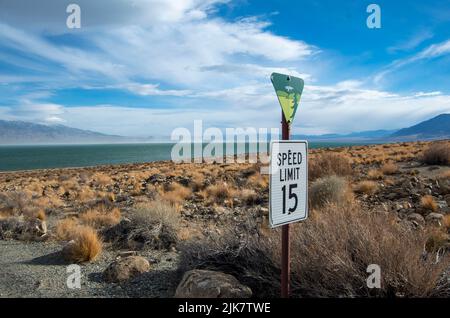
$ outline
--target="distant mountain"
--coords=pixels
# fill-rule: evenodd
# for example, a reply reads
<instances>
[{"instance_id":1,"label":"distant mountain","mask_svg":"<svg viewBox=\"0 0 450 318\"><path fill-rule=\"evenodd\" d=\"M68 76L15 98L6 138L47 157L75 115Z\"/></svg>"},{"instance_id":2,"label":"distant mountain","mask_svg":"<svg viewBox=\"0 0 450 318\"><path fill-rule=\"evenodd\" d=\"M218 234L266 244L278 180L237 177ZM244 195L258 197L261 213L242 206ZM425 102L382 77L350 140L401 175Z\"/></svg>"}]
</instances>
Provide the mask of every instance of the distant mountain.
<instances>
[{"instance_id":1,"label":"distant mountain","mask_svg":"<svg viewBox=\"0 0 450 318\"><path fill-rule=\"evenodd\" d=\"M303 139L315 141L361 141L374 140L385 139L392 135L397 130L374 130L370 131L355 132L347 134L334 134L312 135L292 135L293 139Z\"/></svg>"},{"instance_id":2,"label":"distant mountain","mask_svg":"<svg viewBox=\"0 0 450 318\"><path fill-rule=\"evenodd\" d=\"M62 143L66 144L85 143L114 143L126 141L125 137L104 134L87 130L83 130L60 125L45 125L19 121L8 121L0 120L0 144L6 145L11 144L51 144Z\"/></svg>"},{"instance_id":3,"label":"distant mountain","mask_svg":"<svg viewBox=\"0 0 450 318\"><path fill-rule=\"evenodd\" d=\"M435 139L450 138L450 114L441 114L431 119L427 120L408 128L401 129L391 135L391 138L398 139L406 139L410 140L425 139Z\"/></svg>"}]
</instances>

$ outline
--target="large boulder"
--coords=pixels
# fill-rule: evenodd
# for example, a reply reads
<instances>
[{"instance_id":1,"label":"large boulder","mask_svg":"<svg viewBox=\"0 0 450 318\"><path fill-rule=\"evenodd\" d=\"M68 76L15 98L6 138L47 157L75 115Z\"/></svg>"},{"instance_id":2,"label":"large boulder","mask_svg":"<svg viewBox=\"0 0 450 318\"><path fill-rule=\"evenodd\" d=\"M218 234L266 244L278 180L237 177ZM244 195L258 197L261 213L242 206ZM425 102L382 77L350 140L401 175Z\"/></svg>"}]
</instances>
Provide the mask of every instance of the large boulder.
<instances>
[{"instance_id":1,"label":"large boulder","mask_svg":"<svg viewBox=\"0 0 450 318\"><path fill-rule=\"evenodd\" d=\"M192 270L185 273L182 280L176 290L175 297L178 298L248 298L252 296L252 292L250 288L240 283L234 276L220 272L205 270Z\"/></svg>"},{"instance_id":2,"label":"large boulder","mask_svg":"<svg viewBox=\"0 0 450 318\"><path fill-rule=\"evenodd\" d=\"M150 265L148 261L144 258L139 256L129 256L124 258L120 258L109 265L103 273L104 281L111 282L122 282L130 279L137 276L150 270Z\"/></svg>"}]
</instances>

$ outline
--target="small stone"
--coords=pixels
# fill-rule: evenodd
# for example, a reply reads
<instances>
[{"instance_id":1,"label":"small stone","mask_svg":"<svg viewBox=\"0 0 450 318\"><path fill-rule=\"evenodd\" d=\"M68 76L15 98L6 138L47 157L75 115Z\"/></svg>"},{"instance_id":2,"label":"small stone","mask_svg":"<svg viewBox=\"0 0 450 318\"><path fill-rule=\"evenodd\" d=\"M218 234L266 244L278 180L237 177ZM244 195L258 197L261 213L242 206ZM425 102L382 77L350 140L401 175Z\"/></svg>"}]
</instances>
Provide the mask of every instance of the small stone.
<instances>
[{"instance_id":1,"label":"small stone","mask_svg":"<svg viewBox=\"0 0 450 318\"><path fill-rule=\"evenodd\" d=\"M431 223L436 225L440 225L443 218L444 217L443 214L433 212L433 213L428 214L425 219L428 222L426 223Z\"/></svg>"},{"instance_id":2,"label":"small stone","mask_svg":"<svg viewBox=\"0 0 450 318\"><path fill-rule=\"evenodd\" d=\"M205 270L192 270L185 273L182 280L176 290L175 297L178 298L249 298L252 296L252 292L250 288L240 283L234 276L220 272Z\"/></svg>"},{"instance_id":3,"label":"small stone","mask_svg":"<svg viewBox=\"0 0 450 318\"><path fill-rule=\"evenodd\" d=\"M130 256L118 259L109 265L103 273L104 281L111 282L122 282L130 279L137 276L150 270L150 265L148 261L144 258L139 256Z\"/></svg>"},{"instance_id":4,"label":"small stone","mask_svg":"<svg viewBox=\"0 0 450 318\"><path fill-rule=\"evenodd\" d=\"M425 220L423 216L417 213L411 213L413 214L409 214L407 218L410 221L414 221L421 225L425 224Z\"/></svg>"}]
</instances>

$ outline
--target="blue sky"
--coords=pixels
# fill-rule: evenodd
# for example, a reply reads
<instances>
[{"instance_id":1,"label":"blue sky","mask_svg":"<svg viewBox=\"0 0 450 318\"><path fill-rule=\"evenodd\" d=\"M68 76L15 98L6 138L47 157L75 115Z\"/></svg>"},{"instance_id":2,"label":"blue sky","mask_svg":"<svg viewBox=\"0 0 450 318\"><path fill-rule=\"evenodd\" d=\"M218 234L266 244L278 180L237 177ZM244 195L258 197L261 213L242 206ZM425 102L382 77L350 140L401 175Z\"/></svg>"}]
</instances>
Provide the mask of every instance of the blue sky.
<instances>
[{"instance_id":1,"label":"blue sky","mask_svg":"<svg viewBox=\"0 0 450 318\"><path fill-rule=\"evenodd\" d=\"M268 77L273 70L303 77L306 83L303 97L293 128L295 133L313 134L401 128L444 112L450 112L450 0L418 1L377 1L195 0L90 1L86 0L50 1L0 0L0 119L29 121L50 124L59 124L108 133L132 136L167 135L176 127L192 127L194 120L203 120L204 126L227 127L279 127L280 109ZM66 25L68 3L77 3L81 9L81 29L69 29ZM368 29L366 7L373 2L381 7L381 29Z\"/></svg>"}]
</instances>

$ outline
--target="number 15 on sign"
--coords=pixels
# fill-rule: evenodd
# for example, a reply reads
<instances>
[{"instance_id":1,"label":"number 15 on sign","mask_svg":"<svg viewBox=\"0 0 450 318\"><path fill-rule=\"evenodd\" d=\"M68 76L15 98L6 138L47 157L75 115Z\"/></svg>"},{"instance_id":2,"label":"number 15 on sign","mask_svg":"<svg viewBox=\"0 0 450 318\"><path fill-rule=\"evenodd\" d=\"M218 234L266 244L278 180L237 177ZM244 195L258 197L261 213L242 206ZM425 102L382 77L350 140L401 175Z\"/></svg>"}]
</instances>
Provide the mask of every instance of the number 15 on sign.
<instances>
[{"instance_id":1,"label":"number 15 on sign","mask_svg":"<svg viewBox=\"0 0 450 318\"><path fill-rule=\"evenodd\" d=\"M283 141L272 141L271 146L270 185L270 223L272 227L275 227L307 219L308 213L308 174L307 154L308 146L307 141L285 140Z\"/></svg>"}]
</instances>

